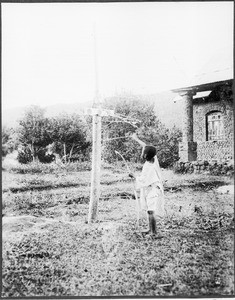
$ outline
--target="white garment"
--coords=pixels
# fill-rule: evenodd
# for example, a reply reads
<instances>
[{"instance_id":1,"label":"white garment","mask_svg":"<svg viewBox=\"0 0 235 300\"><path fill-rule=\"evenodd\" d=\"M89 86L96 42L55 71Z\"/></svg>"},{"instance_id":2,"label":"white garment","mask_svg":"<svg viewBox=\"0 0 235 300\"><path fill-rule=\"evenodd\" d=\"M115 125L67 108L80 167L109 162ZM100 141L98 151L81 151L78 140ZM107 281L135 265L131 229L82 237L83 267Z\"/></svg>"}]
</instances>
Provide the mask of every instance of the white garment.
<instances>
[{"instance_id":1,"label":"white garment","mask_svg":"<svg viewBox=\"0 0 235 300\"><path fill-rule=\"evenodd\" d=\"M141 208L148 211L150 210L154 211L157 216L164 216L165 212L164 203L164 192L163 188L161 172L157 157L156 155L154 158L154 163L149 162L147 161L144 163L141 175L136 178L136 189L140 189L140 204Z\"/></svg>"}]
</instances>

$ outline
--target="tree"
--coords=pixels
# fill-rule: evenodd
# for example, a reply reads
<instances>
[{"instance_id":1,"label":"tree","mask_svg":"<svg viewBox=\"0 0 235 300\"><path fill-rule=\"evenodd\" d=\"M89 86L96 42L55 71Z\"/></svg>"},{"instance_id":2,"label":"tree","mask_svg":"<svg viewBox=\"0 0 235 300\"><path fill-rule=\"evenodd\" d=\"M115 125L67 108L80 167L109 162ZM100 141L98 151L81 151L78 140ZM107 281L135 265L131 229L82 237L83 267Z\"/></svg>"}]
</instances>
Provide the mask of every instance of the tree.
<instances>
[{"instance_id":1,"label":"tree","mask_svg":"<svg viewBox=\"0 0 235 300\"><path fill-rule=\"evenodd\" d=\"M74 114L70 115L66 114L62 114L58 116L50 119L50 125L48 131L51 139L54 144L54 148L56 153L60 154L61 157L63 157L65 162L70 161L74 153L79 154L85 153L86 149L90 146L90 142L87 138L87 130L85 121L78 115Z\"/></svg>"},{"instance_id":2,"label":"tree","mask_svg":"<svg viewBox=\"0 0 235 300\"><path fill-rule=\"evenodd\" d=\"M146 133L145 136L145 141L150 142L148 141L152 141L151 144L155 146L157 150L157 154L161 167L165 168L168 167L172 167L174 163L175 162L179 159L178 152L178 145L182 135L180 130L174 126L172 129L168 129L164 126L165 125L153 128L149 128L149 131L144 130L143 134Z\"/></svg>"},{"instance_id":3,"label":"tree","mask_svg":"<svg viewBox=\"0 0 235 300\"><path fill-rule=\"evenodd\" d=\"M158 118L154 111L154 103L149 101L144 101L140 98L131 96L126 96L124 97L118 97L106 99L104 106L110 109L115 109L115 113L119 114L127 118L123 120L115 119L117 120L109 119L107 120L103 127L103 137L104 141L103 146L103 158L112 163L116 157L115 150L121 152L127 160L131 160L135 162L140 161L140 155L141 151L140 146L136 144L133 140L128 137L128 133L136 132L140 139L148 144L152 144L156 147L160 165L163 167L171 167L176 160L178 160L178 143L182 133L175 127L168 129ZM136 120L137 123L133 122Z\"/></svg>"},{"instance_id":4,"label":"tree","mask_svg":"<svg viewBox=\"0 0 235 300\"><path fill-rule=\"evenodd\" d=\"M16 130L12 128L6 127L8 126L3 126L2 129L2 155L3 157L17 149L17 147L19 143L18 135Z\"/></svg>"},{"instance_id":5,"label":"tree","mask_svg":"<svg viewBox=\"0 0 235 300\"><path fill-rule=\"evenodd\" d=\"M51 139L47 129L49 124L49 119L44 117L45 111L46 110L38 106L31 106L27 111L26 109L24 116L19 122L19 128L20 142L23 144L29 145L34 159L37 157L37 154L40 149L45 147L51 143Z\"/></svg>"},{"instance_id":6,"label":"tree","mask_svg":"<svg viewBox=\"0 0 235 300\"><path fill-rule=\"evenodd\" d=\"M127 160L139 161L140 151L137 151L140 146L136 144L133 140L128 137L129 133L135 132L146 142L152 143L151 136L151 132L152 128L160 126L161 124L154 112L154 104L151 102L143 101L139 98L131 96L125 96L121 97L115 97L105 100L105 107L111 109L115 109L115 113L122 116L124 120L118 119L114 120L113 118L106 121L103 127L104 145L103 149L105 159L111 162L115 156L115 150L120 151L124 155ZM145 140L147 136L149 140Z\"/></svg>"}]
</instances>

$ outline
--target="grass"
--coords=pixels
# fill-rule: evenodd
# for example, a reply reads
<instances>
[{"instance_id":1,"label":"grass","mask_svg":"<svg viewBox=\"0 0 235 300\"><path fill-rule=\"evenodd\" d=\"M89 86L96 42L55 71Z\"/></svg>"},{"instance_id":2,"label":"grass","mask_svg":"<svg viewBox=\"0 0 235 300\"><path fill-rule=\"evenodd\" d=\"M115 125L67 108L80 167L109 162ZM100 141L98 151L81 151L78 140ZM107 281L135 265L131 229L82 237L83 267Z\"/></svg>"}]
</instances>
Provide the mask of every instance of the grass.
<instances>
[{"instance_id":1,"label":"grass","mask_svg":"<svg viewBox=\"0 0 235 300\"><path fill-rule=\"evenodd\" d=\"M9 163L4 163L3 161L3 168L13 173L24 174L33 174L44 173L42 174L49 173L57 173L61 171L71 172L75 172L85 170L91 170L91 163L89 162L76 162L65 164L60 163L56 163L44 164L37 161L26 164L22 164L16 163L13 166Z\"/></svg>"},{"instance_id":2,"label":"grass","mask_svg":"<svg viewBox=\"0 0 235 300\"><path fill-rule=\"evenodd\" d=\"M3 248L2 297L62 296L203 296L234 295L234 267L233 252L234 232L233 195L216 193L216 188L224 184L231 184L231 178L195 174L187 175L178 175L168 171L164 171L167 217L157 223L158 233L162 238L157 239L141 234L141 230L147 229L147 222L143 213L139 229L136 225L135 201L133 197L132 183L122 165L120 169L105 166L102 171L98 221L87 225L90 187L90 170L77 171L62 169L56 171L26 174L3 171Z\"/></svg>"}]
</instances>

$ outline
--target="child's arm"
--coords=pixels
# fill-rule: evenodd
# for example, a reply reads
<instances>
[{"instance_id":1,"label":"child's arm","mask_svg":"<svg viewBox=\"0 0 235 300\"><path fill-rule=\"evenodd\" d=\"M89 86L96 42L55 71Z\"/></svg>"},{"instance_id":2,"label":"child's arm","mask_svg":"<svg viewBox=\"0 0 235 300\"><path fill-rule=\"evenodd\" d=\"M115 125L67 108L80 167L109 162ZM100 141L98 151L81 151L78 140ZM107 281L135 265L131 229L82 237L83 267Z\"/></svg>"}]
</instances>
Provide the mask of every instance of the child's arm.
<instances>
[{"instance_id":1,"label":"child's arm","mask_svg":"<svg viewBox=\"0 0 235 300\"><path fill-rule=\"evenodd\" d=\"M147 146L146 145L146 143L142 141L138 138L136 133L135 133L130 137L133 139L137 142L143 147Z\"/></svg>"}]
</instances>

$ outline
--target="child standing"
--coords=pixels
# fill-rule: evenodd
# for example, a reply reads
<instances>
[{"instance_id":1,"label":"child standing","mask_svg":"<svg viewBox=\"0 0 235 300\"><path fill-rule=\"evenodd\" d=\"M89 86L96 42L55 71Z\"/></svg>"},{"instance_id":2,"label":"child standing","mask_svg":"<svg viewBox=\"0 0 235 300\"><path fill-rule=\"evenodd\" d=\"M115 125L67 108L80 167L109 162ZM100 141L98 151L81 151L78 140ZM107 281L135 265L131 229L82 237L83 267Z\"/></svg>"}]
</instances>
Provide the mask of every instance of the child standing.
<instances>
[{"instance_id":1,"label":"child standing","mask_svg":"<svg viewBox=\"0 0 235 300\"><path fill-rule=\"evenodd\" d=\"M147 210L148 215L149 227L149 232L152 234L156 234L156 217L163 217L165 213L164 202L164 192L163 188L161 172L158 160L156 154L156 148L152 146L148 146L138 138L136 134L131 137L136 141L143 147L142 152L142 157L145 161L142 171L140 176L136 177L132 174L129 174L129 176L136 179L136 189L140 191L140 203L141 209Z\"/></svg>"}]
</instances>

